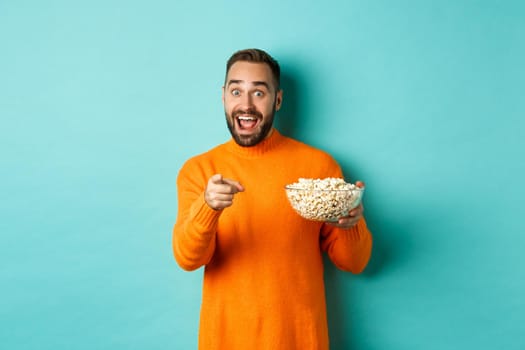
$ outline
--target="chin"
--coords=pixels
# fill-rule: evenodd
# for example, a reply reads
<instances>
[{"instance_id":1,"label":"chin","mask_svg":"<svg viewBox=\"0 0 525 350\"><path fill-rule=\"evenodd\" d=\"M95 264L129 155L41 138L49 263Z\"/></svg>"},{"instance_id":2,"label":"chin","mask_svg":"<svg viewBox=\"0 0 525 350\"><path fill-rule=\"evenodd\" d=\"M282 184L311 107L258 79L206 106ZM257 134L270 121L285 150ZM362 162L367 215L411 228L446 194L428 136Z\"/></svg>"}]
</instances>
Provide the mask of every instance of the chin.
<instances>
[{"instance_id":1,"label":"chin","mask_svg":"<svg viewBox=\"0 0 525 350\"><path fill-rule=\"evenodd\" d=\"M274 115L272 114L270 119L266 122L258 126L257 130L253 133L249 135L243 135L239 134L236 128L235 121L229 121L228 114L226 119L228 128L232 136L237 144L243 147L250 147L254 146L258 144L266 138L270 133L273 127L273 120Z\"/></svg>"},{"instance_id":2,"label":"chin","mask_svg":"<svg viewBox=\"0 0 525 350\"><path fill-rule=\"evenodd\" d=\"M260 135L255 135L243 136L236 134L233 137L238 145L245 147L251 147L256 145L261 142L264 138L265 137L261 138Z\"/></svg>"}]
</instances>

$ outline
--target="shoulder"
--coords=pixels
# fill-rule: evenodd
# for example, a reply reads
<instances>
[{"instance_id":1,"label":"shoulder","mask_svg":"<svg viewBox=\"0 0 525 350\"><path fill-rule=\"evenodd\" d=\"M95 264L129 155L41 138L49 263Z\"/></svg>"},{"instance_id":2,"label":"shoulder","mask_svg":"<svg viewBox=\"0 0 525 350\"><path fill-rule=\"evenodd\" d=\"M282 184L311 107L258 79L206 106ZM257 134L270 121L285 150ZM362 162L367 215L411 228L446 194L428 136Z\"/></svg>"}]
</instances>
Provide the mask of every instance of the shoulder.
<instances>
[{"instance_id":1,"label":"shoulder","mask_svg":"<svg viewBox=\"0 0 525 350\"><path fill-rule=\"evenodd\" d=\"M303 155L309 157L313 160L317 161L336 162L332 155L323 149L289 137L285 137L286 146L291 151L298 155Z\"/></svg>"},{"instance_id":2,"label":"shoulder","mask_svg":"<svg viewBox=\"0 0 525 350\"><path fill-rule=\"evenodd\" d=\"M206 177L211 173L213 173L215 161L220 155L224 153L224 144L221 144L208 150L190 157L183 164L179 171L179 176L190 176L197 177L201 174Z\"/></svg>"},{"instance_id":3,"label":"shoulder","mask_svg":"<svg viewBox=\"0 0 525 350\"><path fill-rule=\"evenodd\" d=\"M342 173L340 165L332 155L323 149L289 137L286 137L285 143L289 153L288 157L293 160L293 165L299 167L302 171L306 168L310 170L304 174L309 174L309 177L341 177Z\"/></svg>"},{"instance_id":4,"label":"shoulder","mask_svg":"<svg viewBox=\"0 0 525 350\"><path fill-rule=\"evenodd\" d=\"M192 156L185 161L184 165L189 164L193 164L202 162L206 160L215 157L218 152L220 153L223 146L223 144L214 147L203 152L199 153L196 154Z\"/></svg>"}]
</instances>

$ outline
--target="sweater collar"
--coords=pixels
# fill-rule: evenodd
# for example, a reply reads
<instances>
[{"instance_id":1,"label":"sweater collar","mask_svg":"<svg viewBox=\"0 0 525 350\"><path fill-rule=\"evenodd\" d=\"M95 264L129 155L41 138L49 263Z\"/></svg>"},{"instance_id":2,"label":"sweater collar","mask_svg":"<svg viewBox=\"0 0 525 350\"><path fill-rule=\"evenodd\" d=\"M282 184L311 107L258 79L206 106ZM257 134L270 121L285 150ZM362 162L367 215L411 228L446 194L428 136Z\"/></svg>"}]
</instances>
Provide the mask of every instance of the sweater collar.
<instances>
[{"instance_id":1,"label":"sweater collar","mask_svg":"<svg viewBox=\"0 0 525 350\"><path fill-rule=\"evenodd\" d=\"M233 138L229 140L226 144L227 150L239 156L249 158L253 158L261 156L268 152L272 151L274 149L284 140L284 136L277 131L274 127L271 135L259 143L254 146L246 147L238 145Z\"/></svg>"}]
</instances>

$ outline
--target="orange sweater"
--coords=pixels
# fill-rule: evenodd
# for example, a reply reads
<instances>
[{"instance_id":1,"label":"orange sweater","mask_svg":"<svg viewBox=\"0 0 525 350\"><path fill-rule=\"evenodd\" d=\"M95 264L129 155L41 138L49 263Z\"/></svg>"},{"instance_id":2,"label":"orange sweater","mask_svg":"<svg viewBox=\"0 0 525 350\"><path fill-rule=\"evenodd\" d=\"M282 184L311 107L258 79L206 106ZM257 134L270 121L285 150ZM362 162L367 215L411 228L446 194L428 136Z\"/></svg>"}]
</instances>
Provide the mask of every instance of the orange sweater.
<instances>
[{"instance_id":1,"label":"orange sweater","mask_svg":"<svg viewBox=\"0 0 525 350\"><path fill-rule=\"evenodd\" d=\"M328 154L282 135L274 129L270 137L254 147L241 147L231 140L187 161L181 169L177 180L178 192L178 215L173 232L173 250L177 262L184 270L194 270L205 265L199 337L199 350L277 350L323 350L328 349L328 336L323 269L322 251L326 251L333 263L341 269L355 273L362 272L371 254L372 238L363 218L352 229L344 230L325 224L304 219L294 212L287 201L283 186L296 181L300 177L313 178L342 177L341 168ZM204 201L204 191L209 178L217 173L240 182L246 190L236 194L232 206L221 211L212 210Z\"/></svg>"}]
</instances>

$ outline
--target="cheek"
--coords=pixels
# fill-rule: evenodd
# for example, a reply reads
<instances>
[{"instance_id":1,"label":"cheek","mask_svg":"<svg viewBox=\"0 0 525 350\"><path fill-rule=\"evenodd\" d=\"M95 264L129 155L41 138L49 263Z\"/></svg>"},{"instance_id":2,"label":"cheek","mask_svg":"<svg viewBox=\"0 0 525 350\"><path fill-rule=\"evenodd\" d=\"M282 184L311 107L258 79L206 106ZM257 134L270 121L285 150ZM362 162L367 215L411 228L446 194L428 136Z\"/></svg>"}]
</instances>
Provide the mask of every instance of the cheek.
<instances>
[{"instance_id":1,"label":"cheek","mask_svg":"<svg viewBox=\"0 0 525 350\"><path fill-rule=\"evenodd\" d=\"M227 112L231 113L233 111L233 107L231 103L231 102L226 99L224 99L223 102L224 110Z\"/></svg>"},{"instance_id":2,"label":"cheek","mask_svg":"<svg viewBox=\"0 0 525 350\"><path fill-rule=\"evenodd\" d=\"M258 107L260 111L267 115L273 112L276 105L275 100L270 100L272 101L264 101L264 103L261 103Z\"/></svg>"}]
</instances>

